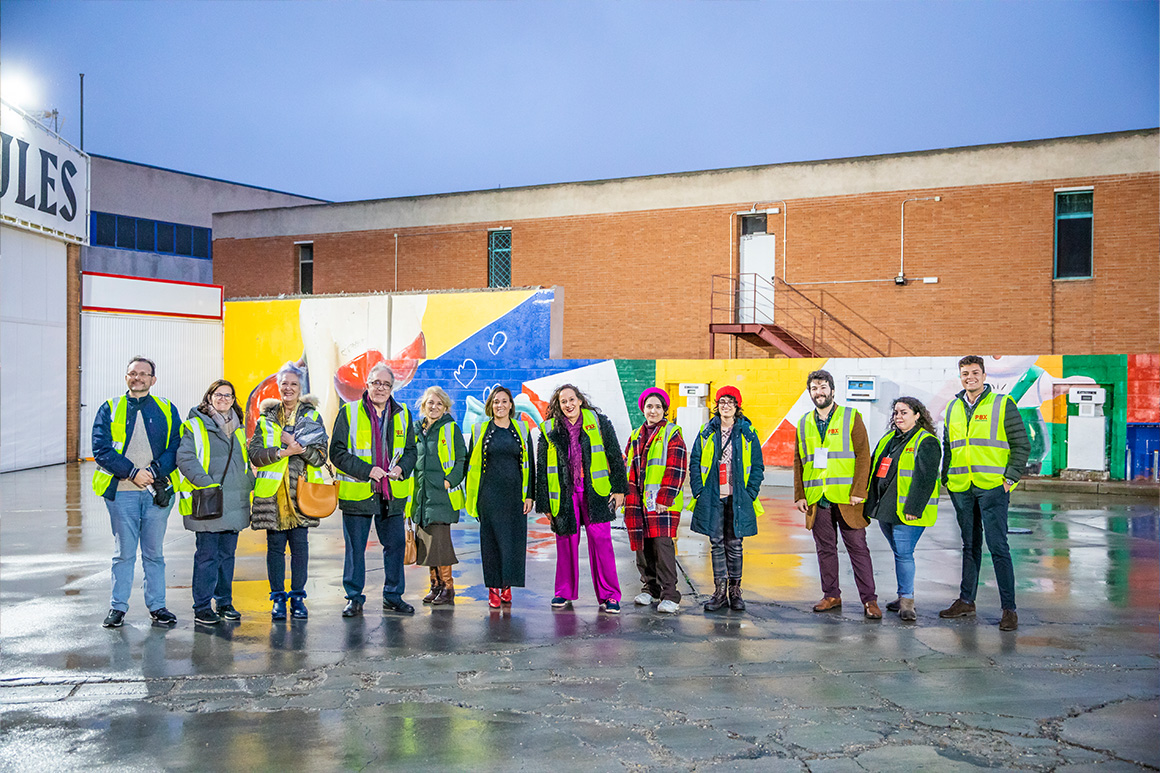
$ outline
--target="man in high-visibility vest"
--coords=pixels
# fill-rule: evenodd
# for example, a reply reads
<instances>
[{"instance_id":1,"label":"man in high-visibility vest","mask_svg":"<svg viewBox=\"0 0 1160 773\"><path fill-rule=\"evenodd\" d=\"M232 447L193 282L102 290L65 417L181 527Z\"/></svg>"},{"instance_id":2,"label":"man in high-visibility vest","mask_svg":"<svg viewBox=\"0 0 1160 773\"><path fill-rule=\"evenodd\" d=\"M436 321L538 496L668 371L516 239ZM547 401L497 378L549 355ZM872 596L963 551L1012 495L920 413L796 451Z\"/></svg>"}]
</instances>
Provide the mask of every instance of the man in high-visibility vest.
<instances>
[{"instance_id":1,"label":"man in high-visibility vest","mask_svg":"<svg viewBox=\"0 0 1160 773\"><path fill-rule=\"evenodd\" d=\"M111 608L103 623L106 628L120 628L127 612L139 544L143 569L145 602L155 625L173 626L177 618L166 608L165 564L162 549L172 498L171 478L176 468L176 452L180 442L181 421L175 408L167 401L149 394L156 381L156 367L152 360L138 356L129 361L126 374L127 394L106 401L97 410L92 431L92 450L97 466L92 483L94 492L105 499L115 540L115 552L112 562L112 589Z\"/></svg>"},{"instance_id":2,"label":"man in high-visibility vest","mask_svg":"<svg viewBox=\"0 0 1160 773\"><path fill-rule=\"evenodd\" d=\"M954 505L962 534L963 550L960 595L950 606L939 613L942 618L973 617L976 613L975 603L984 537L991 554L1002 607L999 630L1014 631L1018 625L1014 591L1014 573L1007 537L1010 492L1023 475L1031 446L1024 423L1015 402L1010 396L996 393L986 381L984 360L971 354L958 362L962 389L944 411L942 481Z\"/></svg>"},{"instance_id":3,"label":"man in high-visibility vest","mask_svg":"<svg viewBox=\"0 0 1160 773\"><path fill-rule=\"evenodd\" d=\"M823 598L813 608L816 613L840 609L842 603L838 570L837 536L840 532L850 558L856 583L866 618L879 619L883 616L877 602L871 558L866 542L865 529L869 522L863 514L863 504L867 495L871 450L860 411L834 403L834 379L826 370L816 370L807 375L807 390L816 409L804 414L798 423L795 447L795 507L806 516L806 527L812 530L819 564Z\"/></svg>"},{"instance_id":4,"label":"man in high-visibility vest","mask_svg":"<svg viewBox=\"0 0 1160 773\"><path fill-rule=\"evenodd\" d=\"M346 617L362 616L364 602L365 554L372 521L383 549L384 571L383 610L413 615L415 609L401 598L404 588L404 555L406 543L404 523L414 482L411 476L417 459L416 438L409 410L392 396L395 377L392 368L381 362L367 374L366 389L360 399L343 405L338 412L331 437L330 460L338 471L339 505L342 511L345 548L343 584L347 602L342 614Z\"/></svg>"}]
</instances>

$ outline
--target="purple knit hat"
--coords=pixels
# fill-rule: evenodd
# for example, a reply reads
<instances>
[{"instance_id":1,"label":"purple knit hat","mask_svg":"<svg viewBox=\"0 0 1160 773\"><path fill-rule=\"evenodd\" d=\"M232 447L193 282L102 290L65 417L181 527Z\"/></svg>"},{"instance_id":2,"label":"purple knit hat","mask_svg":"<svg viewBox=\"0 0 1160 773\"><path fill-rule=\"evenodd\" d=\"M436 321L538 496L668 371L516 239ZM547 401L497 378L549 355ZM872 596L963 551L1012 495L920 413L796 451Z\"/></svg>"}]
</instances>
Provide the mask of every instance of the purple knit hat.
<instances>
[{"instance_id":1,"label":"purple knit hat","mask_svg":"<svg viewBox=\"0 0 1160 773\"><path fill-rule=\"evenodd\" d=\"M638 403L639 408L643 411L645 403L650 396L657 396L661 401L666 412L669 409L670 399L666 391L657 387L650 387L643 392L640 396Z\"/></svg>"}]
</instances>

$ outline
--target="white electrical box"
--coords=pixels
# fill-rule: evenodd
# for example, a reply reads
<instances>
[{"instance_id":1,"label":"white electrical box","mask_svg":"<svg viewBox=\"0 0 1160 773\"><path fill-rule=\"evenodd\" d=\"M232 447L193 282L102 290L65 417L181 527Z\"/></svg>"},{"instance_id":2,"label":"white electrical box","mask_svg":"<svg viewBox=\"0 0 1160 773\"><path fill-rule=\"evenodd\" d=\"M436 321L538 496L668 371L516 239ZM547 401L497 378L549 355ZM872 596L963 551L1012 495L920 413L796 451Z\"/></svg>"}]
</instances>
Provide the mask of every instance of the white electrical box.
<instances>
[{"instance_id":1,"label":"white electrical box","mask_svg":"<svg viewBox=\"0 0 1160 773\"><path fill-rule=\"evenodd\" d=\"M876 389L877 381L877 376L846 376L846 399L854 401L873 401L877 399Z\"/></svg>"},{"instance_id":2,"label":"white electrical box","mask_svg":"<svg viewBox=\"0 0 1160 773\"><path fill-rule=\"evenodd\" d=\"M1068 393L1068 402L1078 405L1078 415L1082 417L1090 417L1103 416L1103 410L1101 406L1106 403L1106 389L1098 387L1090 388L1071 388Z\"/></svg>"},{"instance_id":3,"label":"white electrical box","mask_svg":"<svg viewBox=\"0 0 1160 773\"><path fill-rule=\"evenodd\" d=\"M687 397L707 397L708 393L708 383L679 383L679 395Z\"/></svg>"}]
</instances>

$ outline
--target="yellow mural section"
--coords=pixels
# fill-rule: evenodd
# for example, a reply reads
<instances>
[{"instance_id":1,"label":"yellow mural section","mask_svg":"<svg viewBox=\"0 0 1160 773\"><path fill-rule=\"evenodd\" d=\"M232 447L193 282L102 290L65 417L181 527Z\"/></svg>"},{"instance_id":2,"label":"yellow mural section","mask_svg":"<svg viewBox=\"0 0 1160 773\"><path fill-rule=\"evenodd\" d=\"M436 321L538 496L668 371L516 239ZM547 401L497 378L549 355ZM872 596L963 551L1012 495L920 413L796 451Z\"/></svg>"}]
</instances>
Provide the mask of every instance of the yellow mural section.
<instances>
[{"instance_id":1,"label":"yellow mural section","mask_svg":"<svg viewBox=\"0 0 1160 773\"><path fill-rule=\"evenodd\" d=\"M283 300L226 302L224 312L224 364L225 378L234 384L241 402L262 379L277 371L289 359L296 359L302 355L303 347L299 316L300 299Z\"/></svg>"},{"instance_id":2,"label":"yellow mural section","mask_svg":"<svg viewBox=\"0 0 1160 773\"><path fill-rule=\"evenodd\" d=\"M677 395L679 382L709 383L710 406L715 390L728 384L736 386L743 396L743 411L753 424L758 436L764 441L776 428L804 391L807 373L825 366L827 359L791 358L758 360L656 360L656 386L666 389L671 395Z\"/></svg>"},{"instance_id":3,"label":"yellow mural section","mask_svg":"<svg viewBox=\"0 0 1160 773\"><path fill-rule=\"evenodd\" d=\"M1047 422L1056 423L1066 422L1067 412L1067 395L1065 393L1056 397L1048 399L1042 402L1040 408L1041 414ZM1038 358L1035 364L1056 379L1063 380L1063 355L1043 355Z\"/></svg>"},{"instance_id":4,"label":"yellow mural section","mask_svg":"<svg viewBox=\"0 0 1160 773\"><path fill-rule=\"evenodd\" d=\"M427 359L436 359L469 337L509 312L529 298L536 290L486 293L482 292L471 293L469 297L462 293L434 293L427 296L427 303L422 322L422 328L426 341Z\"/></svg>"}]
</instances>

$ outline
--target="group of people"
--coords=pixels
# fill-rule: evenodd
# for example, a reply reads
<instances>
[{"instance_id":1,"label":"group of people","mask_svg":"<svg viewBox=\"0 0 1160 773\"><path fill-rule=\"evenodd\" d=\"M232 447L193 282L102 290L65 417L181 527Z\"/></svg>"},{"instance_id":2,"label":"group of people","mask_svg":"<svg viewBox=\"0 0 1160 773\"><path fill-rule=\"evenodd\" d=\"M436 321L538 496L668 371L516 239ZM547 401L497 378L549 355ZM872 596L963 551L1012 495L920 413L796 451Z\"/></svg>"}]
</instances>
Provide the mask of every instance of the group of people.
<instances>
[{"instance_id":1,"label":"group of people","mask_svg":"<svg viewBox=\"0 0 1160 773\"><path fill-rule=\"evenodd\" d=\"M386 363L371 368L362 397L342 406L328 434L300 367L288 362L276 375L279 397L264 400L250 437L232 383L217 379L182 423L171 403L150 393L157 375L152 360L135 356L126 372L127 393L100 406L93 427L94 491L105 499L115 540L111 609L103 624L111 629L124 624L139 544L146 605L155 624L172 626L177 617L166 608L162 543L173 498L196 541L192 585L194 620L203 626L242 619L231 600L235 550L241 529L265 530L272 620L307 619L308 533L321 522L304 506L308 493L335 480L345 546L343 581L346 618L363 615L367 545L372 523L383 550L383 612L414 614L405 598L405 556L413 523L414 561L431 572L427 605L454 604L453 567L457 562L450 529L463 512L479 520L480 550L489 608L511 605L513 587L524 587L528 514L547 514L558 548L552 608L565 610L579 598L580 531L586 534L593 589L602 613L618 614L622 599L610 527L621 507L642 585L634 603L668 615L681 610L674 542L683 510L692 510L690 528L709 539L714 589L703 610L746 609L742 592L743 538L757 534L764 466L761 442L742 408L742 395L734 385L717 389L711 416L688 449L679 427L669 420L669 395L660 388L645 389L637 402L645 419L622 448L610 420L573 384L554 390L536 443L530 426L515 415L514 395L502 385L492 389L485 404L486 420L472 428L468 444L451 414L452 400L440 387L427 388L412 410L393 397L395 375ZM834 378L823 369L808 374L807 389L814 406L797 425L794 466L795 501L815 539L823 594L814 612L840 609L837 534L846 545L866 618L881 618L864 528L876 519L894 554L899 593L887 607L905 621L914 621L914 549L925 528L935 523L940 485L949 491L963 535L961 594L940 617L973 616L984 537L992 554L1003 610L1001 630L1017 627L1011 560L1005 537L1009 491L1018 482L1030 447L1014 401L987 386L982 358L970 356L959 362L963 389L945 410L941 445L926 406L911 396L894 400L890 427L872 452L861 413L834 402ZM291 554L289 591L284 560L287 546ZM687 477L692 501L684 502Z\"/></svg>"}]
</instances>

